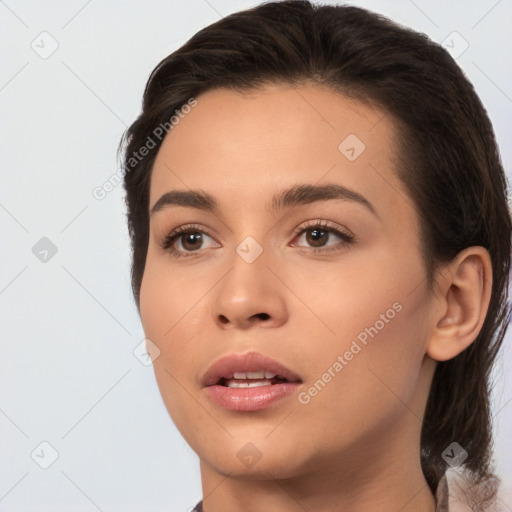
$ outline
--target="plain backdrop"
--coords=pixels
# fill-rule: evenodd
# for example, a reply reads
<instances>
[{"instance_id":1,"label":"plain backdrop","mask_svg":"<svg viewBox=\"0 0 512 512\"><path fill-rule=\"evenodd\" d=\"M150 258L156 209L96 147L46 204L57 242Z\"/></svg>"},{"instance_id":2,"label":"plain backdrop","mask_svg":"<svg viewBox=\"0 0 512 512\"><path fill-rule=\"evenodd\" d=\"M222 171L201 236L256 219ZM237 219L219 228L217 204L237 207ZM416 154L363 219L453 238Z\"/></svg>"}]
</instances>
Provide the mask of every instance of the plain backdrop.
<instances>
[{"instance_id":1,"label":"plain backdrop","mask_svg":"<svg viewBox=\"0 0 512 512\"><path fill-rule=\"evenodd\" d=\"M144 84L155 65L203 27L232 12L259 4L249 0L110 1L91 0L45 1L4 0L0 4L1 67L0 72L1 167L0 208L1 241L0 290L0 511L104 511L188 511L201 497L198 459L176 430L163 405L150 366L145 366L137 356L144 336L129 288L130 257L121 184L99 200L92 193L119 170L115 152L123 131L139 114ZM492 119L507 173L511 174L512 65L511 4L509 0L452 1L413 0L379 1L362 0L351 3L375 10L448 46L475 87ZM509 488L512 484L511 440L512 410L510 333L496 368L493 404L498 472Z\"/></svg>"}]
</instances>

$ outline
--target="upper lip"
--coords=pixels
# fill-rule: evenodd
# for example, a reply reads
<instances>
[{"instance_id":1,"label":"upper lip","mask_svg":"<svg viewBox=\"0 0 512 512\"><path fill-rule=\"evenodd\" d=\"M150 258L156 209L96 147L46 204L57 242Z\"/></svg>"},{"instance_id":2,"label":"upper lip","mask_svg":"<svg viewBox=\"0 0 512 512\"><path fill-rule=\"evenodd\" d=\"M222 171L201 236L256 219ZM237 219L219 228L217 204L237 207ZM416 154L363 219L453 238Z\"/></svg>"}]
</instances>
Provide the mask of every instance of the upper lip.
<instances>
[{"instance_id":1,"label":"upper lip","mask_svg":"<svg viewBox=\"0 0 512 512\"><path fill-rule=\"evenodd\" d=\"M217 384L223 378L229 378L236 372L265 371L271 372L282 377L291 382L302 382L300 376L280 363L263 354L256 352L250 352L239 354L235 353L223 357L214 362L207 370L202 380L203 388Z\"/></svg>"}]
</instances>

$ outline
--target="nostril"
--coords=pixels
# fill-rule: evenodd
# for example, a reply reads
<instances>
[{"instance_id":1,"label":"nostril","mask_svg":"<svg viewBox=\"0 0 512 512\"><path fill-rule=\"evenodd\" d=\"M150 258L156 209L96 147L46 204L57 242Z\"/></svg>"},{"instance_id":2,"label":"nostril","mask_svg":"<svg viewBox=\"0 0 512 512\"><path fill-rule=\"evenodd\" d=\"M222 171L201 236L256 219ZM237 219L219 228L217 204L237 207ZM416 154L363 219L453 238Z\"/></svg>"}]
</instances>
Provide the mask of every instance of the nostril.
<instances>
[{"instance_id":1,"label":"nostril","mask_svg":"<svg viewBox=\"0 0 512 512\"><path fill-rule=\"evenodd\" d=\"M271 318L269 314L265 313L259 313L254 315L250 318L258 318L263 320L267 320ZM230 323L230 321L226 316L221 314L220 316L219 314L219 319L222 324L226 324Z\"/></svg>"}]
</instances>

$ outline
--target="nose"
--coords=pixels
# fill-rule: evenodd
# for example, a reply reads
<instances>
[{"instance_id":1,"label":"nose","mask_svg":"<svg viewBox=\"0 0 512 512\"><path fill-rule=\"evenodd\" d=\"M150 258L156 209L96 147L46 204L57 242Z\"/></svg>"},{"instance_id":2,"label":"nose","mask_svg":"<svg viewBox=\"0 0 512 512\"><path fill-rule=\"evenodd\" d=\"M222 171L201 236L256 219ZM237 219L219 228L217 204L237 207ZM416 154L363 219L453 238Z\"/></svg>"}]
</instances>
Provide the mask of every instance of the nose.
<instances>
[{"instance_id":1,"label":"nose","mask_svg":"<svg viewBox=\"0 0 512 512\"><path fill-rule=\"evenodd\" d=\"M271 271L267 265L266 259L262 255L253 262L249 264L237 255L233 259L233 265L231 269L214 290L212 309L214 320L218 327L222 329L239 329L243 330L255 327L271 328L280 326L287 321L287 309L285 293L285 288L280 280L276 276L276 271Z\"/></svg>"}]
</instances>

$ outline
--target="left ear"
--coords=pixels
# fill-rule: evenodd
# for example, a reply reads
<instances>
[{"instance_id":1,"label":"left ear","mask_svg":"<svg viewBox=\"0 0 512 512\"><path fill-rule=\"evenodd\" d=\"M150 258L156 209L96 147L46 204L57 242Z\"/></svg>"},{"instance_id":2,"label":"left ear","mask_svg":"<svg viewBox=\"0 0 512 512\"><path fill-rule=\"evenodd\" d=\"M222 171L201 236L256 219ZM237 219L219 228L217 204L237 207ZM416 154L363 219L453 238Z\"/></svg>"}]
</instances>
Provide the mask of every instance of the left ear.
<instances>
[{"instance_id":1,"label":"left ear","mask_svg":"<svg viewBox=\"0 0 512 512\"><path fill-rule=\"evenodd\" d=\"M445 266L436 279L435 285L437 300L433 306L432 329L427 345L427 354L433 359L439 361L445 361L453 358L463 351L476 339L484 322L488 310L492 285L492 265L488 251L480 246L472 246L461 251L450 263Z\"/></svg>"}]
</instances>

